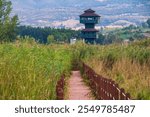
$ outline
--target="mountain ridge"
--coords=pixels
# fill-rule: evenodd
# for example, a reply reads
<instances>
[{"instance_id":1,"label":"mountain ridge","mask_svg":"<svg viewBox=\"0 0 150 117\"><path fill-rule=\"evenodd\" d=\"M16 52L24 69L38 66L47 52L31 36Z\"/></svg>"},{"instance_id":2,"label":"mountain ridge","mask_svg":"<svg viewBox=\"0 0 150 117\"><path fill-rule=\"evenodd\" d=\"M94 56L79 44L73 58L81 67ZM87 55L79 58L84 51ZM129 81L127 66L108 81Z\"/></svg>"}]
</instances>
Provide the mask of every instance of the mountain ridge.
<instances>
[{"instance_id":1,"label":"mountain ridge","mask_svg":"<svg viewBox=\"0 0 150 117\"><path fill-rule=\"evenodd\" d=\"M76 0L59 0L59 2L55 0L28 0L24 1L20 0L11 0L13 4L13 14L18 14L19 17L21 21L21 25L42 26L51 26L52 23L58 21L56 22L63 22L69 20L79 20L79 15L86 9L91 8L95 10L96 12L102 16L101 23L100 25L105 26L109 25L119 20L125 20L134 23L138 25L142 22L147 20L149 18L150 14L150 1L148 0L97 0L88 0L84 1ZM74 27L76 27L76 23L75 25ZM73 27L69 27L72 28L74 28Z\"/></svg>"}]
</instances>

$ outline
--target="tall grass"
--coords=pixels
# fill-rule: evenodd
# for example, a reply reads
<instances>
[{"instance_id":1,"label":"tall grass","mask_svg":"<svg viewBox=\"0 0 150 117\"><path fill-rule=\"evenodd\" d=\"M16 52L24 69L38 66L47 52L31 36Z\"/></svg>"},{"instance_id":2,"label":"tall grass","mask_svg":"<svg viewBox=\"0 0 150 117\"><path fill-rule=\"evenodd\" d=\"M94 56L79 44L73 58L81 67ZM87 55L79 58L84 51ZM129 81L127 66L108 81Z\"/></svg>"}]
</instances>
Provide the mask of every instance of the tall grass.
<instances>
[{"instance_id":1,"label":"tall grass","mask_svg":"<svg viewBox=\"0 0 150 117\"><path fill-rule=\"evenodd\" d=\"M132 95L130 96L134 99L150 99L150 40L145 40L140 42L136 42L127 46L121 45L110 45L104 46L92 45L88 45L81 43L76 44L71 46L69 45L42 45L38 44L30 39L18 41L14 43L2 44L0 46L0 99L56 99L56 94L55 90L57 81L60 79L61 74L66 73L64 74L69 74L73 65L75 66L80 63L80 59L90 66L99 74L107 78L110 78L116 81L119 85Z\"/></svg>"},{"instance_id":2,"label":"tall grass","mask_svg":"<svg viewBox=\"0 0 150 117\"><path fill-rule=\"evenodd\" d=\"M0 47L0 99L56 99L56 94L55 90L56 84L59 79L61 75L61 74L66 73L66 74L71 70L72 54L70 50L67 46L54 46L56 45L46 46L37 44L31 41L30 43L28 42L20 42L13 44L1 44Z\"/></svg>"},{"instance_id":3,"label":"tall grass","mask_svg":"<svg viewBox=\"0 0 150 117\"><path fill-rule=\"evenodd\" d=\"M120 87L124 88L126 91L130 93L133 99L150 99L150 40L143 40L145 41L136 42L131 44L127 46L122 45L118 45L98 46L86 46L82 47L81 52L85 54L83 55L82 53L82 58L85 63L89 65L99 74L107 78L110 78L114 80L118 83Z\"/></svg>"}]
</instances>

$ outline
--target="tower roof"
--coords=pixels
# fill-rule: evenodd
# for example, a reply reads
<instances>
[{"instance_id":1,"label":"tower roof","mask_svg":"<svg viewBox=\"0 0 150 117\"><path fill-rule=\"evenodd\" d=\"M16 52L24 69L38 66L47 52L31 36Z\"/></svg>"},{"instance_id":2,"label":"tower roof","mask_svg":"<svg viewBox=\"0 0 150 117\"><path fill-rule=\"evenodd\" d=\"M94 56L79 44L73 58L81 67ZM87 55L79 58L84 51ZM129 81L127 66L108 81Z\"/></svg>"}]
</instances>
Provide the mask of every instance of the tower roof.
<instances>
[{"instance_id":1,"label":"tower roof","mask_svg":"<svg viewBox=\"0 0 150 117\"><path fill-rule=\"evenodd\" d=\"M82 16L85 17L91 16L100 17L100 15L96 14L94 10L90 9L86 9L88 10L85 10L83 14L80 15L81 18Z\"/></svg>"},{"instance_id":2,"label":"tower roof","mask_svg":"<svg viewBox=\"0 0 150 117\"><path fill-rule=\"evenodd\" d=\"M94 13L95 11L91 9L88 9L83 12L89 12L87 13L91 12L89 13Z\"/></svg>"}]
</instances>

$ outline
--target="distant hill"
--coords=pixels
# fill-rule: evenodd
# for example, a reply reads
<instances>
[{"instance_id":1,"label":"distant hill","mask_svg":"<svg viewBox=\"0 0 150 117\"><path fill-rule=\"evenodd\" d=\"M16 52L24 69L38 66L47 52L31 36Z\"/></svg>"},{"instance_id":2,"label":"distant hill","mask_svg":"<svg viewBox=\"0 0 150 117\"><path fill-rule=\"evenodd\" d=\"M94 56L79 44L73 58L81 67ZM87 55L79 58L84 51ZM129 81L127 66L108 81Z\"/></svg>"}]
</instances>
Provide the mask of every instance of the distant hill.
<instances>
[{"instance_id":1,"label":"distant hill","mask_svg":"<svg viewBox=\"0 0 150 117\"><path fill-rule=\"evenodd\" d=\"M110 24L110 26L121 26L119 27L123 26L121 27L127 27L131 25L137 26L136 25L135 23L124 20L119 20L115 22Z\"/></svg>"},{"instance_id":2,"label":"distant hill","mask_svg":"<svg viewBox=\"0 0 150 117\"><path fill-rule=\"evenodd\" d=\"M14 14L18 14L22 25L43 26L52 26L50 25L55 23L53 22L60 22L60 26L62 22L70 20L76 20L72 28L80 26L80 25L76 23L79 19L79 15L86 9L91 8L97 11L97 13L101 15L101 24L99 25L106 26L107 26L115 22L122 20L129 22L135 23L137 25L146 20L150 17L150 1L148 0L58 0L11 0L13 4L13 8Z\"/></svg>"}]
</instances>

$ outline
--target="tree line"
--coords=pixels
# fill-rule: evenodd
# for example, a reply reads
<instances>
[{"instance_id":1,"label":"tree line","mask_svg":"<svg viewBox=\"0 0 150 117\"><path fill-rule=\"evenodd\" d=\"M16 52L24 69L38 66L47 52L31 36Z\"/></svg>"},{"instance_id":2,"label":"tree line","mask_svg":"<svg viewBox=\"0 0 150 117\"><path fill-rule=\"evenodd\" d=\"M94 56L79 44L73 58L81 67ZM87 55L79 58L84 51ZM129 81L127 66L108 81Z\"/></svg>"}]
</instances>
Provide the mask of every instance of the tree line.
<instances>
[{"instance_id":1,"label":"tree line","mask_svg":"<svg viewBox=\"0 0 150 117\"><path fill-rule=\"evenodd\" d=\"M32 37L37 41L41 43L52 43L50 42L55 43L53 42L58 43L69 43L71 38L80 38L80 31L76 31L69 29L57 29L49 27L42 28L40 27L23 26L18 26L20 27L17 27L17 35L21 36L22 37L28 36Z\"/></svg>"},{"instance_id":2,"label":"tree line","mask_svg":"<svg viewBox=\"0 0 150 117\"><path fill-rule=\"evenodd\" d=\"M105 32L103 36L104 36L103 42L101 43L106 44L117 43L121 43L125 40L127 40L131 41L144 39L145 37L144 33L150 33L150 17L146 22L140 23L142 24L138 26L130 25L130 26L119 29L116 29L111 31Z\"/></svg>"}]
</instances>

